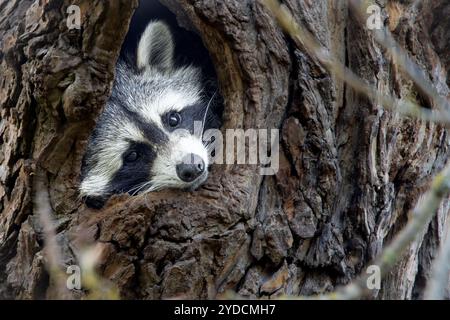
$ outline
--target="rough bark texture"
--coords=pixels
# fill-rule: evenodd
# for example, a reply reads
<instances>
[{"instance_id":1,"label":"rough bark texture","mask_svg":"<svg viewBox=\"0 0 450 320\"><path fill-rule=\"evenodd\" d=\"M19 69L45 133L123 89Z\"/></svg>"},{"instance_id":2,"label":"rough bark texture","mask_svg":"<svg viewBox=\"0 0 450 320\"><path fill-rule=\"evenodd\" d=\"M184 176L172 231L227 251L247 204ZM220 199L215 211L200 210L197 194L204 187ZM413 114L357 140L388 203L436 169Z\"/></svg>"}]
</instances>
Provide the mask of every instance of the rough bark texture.
<instances>
[{"instance_id":1,"label":"rough bark texture","mask_svg":"<svg viewBox=\"0 0 450 320\"><path fill-rule=\"evenodd\" d=\"M109 93L115 63L137 2L128 0L106 1L38 1L0 0L0 298L33 298L52 297L44 262L42 229L33 211L33 174L37 169L45 172L65 265L77 264L78 238L100 242L104 249L99 273L117 284L123 298L159 299L183 296L189 298L214 298L230 289L249 297L272 297L280 294L307 295L329 291L360 273L408 220L408 210L414 206L434 173L443 166L449 154L448 132L440 126L403 118L358 95L326 72L314 58L295 48L276 25L274 20L257 1L162 0L187 25L193 26L201 36L213 59L225 101L224 128L281 128L280 171L274 176L260 176L258 167L241 165L215 166L205 186L195 193L167 191L140 197L117 196L101 211L88 210L78 199L77 188L80 163L87 137ZM345 1L285 1L287 6L321 42L364 79L385 92L433 107L374 41L366 28L359 25L349 12ZM416 10L406 1L380 1L389 26L399 42L416 60L442 95L449 95L447 73L450 43L448 33L450 5L446 1L429 0ZM374 298L420 298L443 232L450 204L445 200L436 217L374 294ZM82 8L82 29L69 31L66 26L66 7L76 3Z\"/></svg>"}]
</instances>

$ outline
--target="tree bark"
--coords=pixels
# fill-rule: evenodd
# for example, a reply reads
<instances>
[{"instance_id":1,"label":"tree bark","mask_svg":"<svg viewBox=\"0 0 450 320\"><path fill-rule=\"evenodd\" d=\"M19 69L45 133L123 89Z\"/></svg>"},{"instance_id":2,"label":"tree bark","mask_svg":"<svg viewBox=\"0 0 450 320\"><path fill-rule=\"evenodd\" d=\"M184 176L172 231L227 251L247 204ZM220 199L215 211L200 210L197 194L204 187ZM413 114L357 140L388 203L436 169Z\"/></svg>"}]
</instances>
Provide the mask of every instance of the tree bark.
<instances>
[{"instance_id":1,"label":"tree bark","mask_svg":"<svg viewBox=\"0 0 450 320\"><path fill-rule=\"evenodd\" d=\"M29 1L0 1L0 113L0 298L36 298L53 297L43 251L43 232L33 206L33 179L37 171L44 172L63 260L64 266L78 264L76 256L84 242L99 242L104 249L98 272L118 286L122 298L154 299L180 297L193 298L216 298L231 290L247 298L274 297L282 294L308 295L332 291L362 272L409 219L408 212L419 201L433 174L442 168L449 154L448 131L440 126L401 117L358 94L326 72L316 59L294 45L283 33L266 9L257 1L164 0L160 1L176 14L182 24L196 29L213 59L225 105L223 128L280 128L280 169L275 176L261 176L257 167L250 165L215 165L206 184L197 192L165 191L137 197L114 196L101 211L91 210L82 205L77 192L79 171L86 140L110 92L115 64L137 1ZM380 90L434 108L431 103L399 69L351 14L346 1L303 1L283 0L285 4L319 41L362 78ZM429 79L443 96L449 97L448 63L449 42L448 33L450 4L442 0L429 0L417 8L406 1L379 1L388 25L398 41L423 69ZM373 294L373 298L411 299L421 297L430 272L430 265L442 238L450 206L447 198L434 219ZM66 7L79 4L82 12L82 30L67 30ZM72 293L78 298L87 294L81 291Z\"/></svg>"}]
</instances>

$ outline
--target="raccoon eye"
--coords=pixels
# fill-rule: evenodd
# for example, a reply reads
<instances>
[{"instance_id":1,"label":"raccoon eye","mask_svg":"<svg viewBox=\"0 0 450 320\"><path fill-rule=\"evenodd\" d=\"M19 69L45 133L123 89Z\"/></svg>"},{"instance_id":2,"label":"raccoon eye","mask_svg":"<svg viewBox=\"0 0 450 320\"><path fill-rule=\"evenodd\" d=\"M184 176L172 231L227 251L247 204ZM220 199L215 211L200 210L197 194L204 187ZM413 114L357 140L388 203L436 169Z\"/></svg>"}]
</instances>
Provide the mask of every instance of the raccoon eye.
<instances>
[{"instance_id":1,"label":"raccoon eye","mask_svg":"<svg viewBox=\"0 0 450 320\"><path fill-rule=\"evenodd\" d=\"M125 157L125 161L129 163L134 162L138 159L138 153L136 151L132 151L128 153Z\"/></svg>"},{"instance_id":2,"label":"raccoon eye","mask_svg":"<svg viewBox=\"0 0 450 320\"><path fill-rule=\"evenodd\" d=\"M169 126L174 127L178 126L181 121L181 116L180 114L176 112L173 112L169 114L168 121Z\"/></svg>"}]
</instances>

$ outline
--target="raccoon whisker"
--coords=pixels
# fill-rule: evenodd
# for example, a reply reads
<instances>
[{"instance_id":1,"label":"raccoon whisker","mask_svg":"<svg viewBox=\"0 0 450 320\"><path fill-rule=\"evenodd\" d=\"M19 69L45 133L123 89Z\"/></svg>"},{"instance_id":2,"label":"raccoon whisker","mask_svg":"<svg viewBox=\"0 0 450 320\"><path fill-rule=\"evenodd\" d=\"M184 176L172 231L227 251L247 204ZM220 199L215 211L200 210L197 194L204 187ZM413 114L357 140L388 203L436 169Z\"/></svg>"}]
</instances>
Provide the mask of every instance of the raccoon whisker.
<instances>
[{"instance_id":1,"label":"raccoon whisker","mask_svg":"<svg viewBox=\"0 0 450 320\"><path fill-rule=\"evenodd\" d=\"M206 118L211 104L217 92L217 90L216 90L209 101L207 105L207 106L202 123L201 137L203 138L204 129L206 122Z\"/></svg>"},{"instance_id":2,"label":"raccoon whisker","mask_svg":"<svg viewBox=\"0 0 450 320\"><path fill-rule=\"evenodd\" d=\"M145 189L147 186L151 185L151 182L149 182L145 184L140 188L138 188L140 189L136 191L136 194L142 193L143 194L147 192ZM143 190L145 190L144 192L140 192Z\"/></svg>"},{"instance_id":3,"label":"raccoon whisker","mask_svg":"<svg viewBox=\"0 0 450 320\"><path fill-rule=\"evenodd\" d=\"M133 192L137 189L139 189L142 185L146 183L147 182L142 182L144 183L139 184L136 186L135 186L129 190L127 192L131 194L131 195L135 195L134 194Z\"/></svg>"},{"instance_id":4,"label":"raccoon whisker","mask_svg":"<svg viewBox=\"0 0 450 320\"><path fill-rule=\"evenodd\" d=\"M139 193L142 189L148 186L151 182L145 182L140 184L136 187L132 188L129 192L132 196L134 196Z\"/></svg>"},{"instance_id":5,"label":"raccoon whisker","mask_svg":"<svg viewBox=\"0 0 450 320\"><path fill-rule=\"evenodd\" d=\"M162 186L154 185L150 185L148 189L147 189L143 192L141 193L144 194L151 192L156 191L160 189L161 189Z\"/></svg>"},{"instance_id":6,"label":"raccoon whisker","mask_svg":"<svg viewBox=\"0 0 450 320\"><path fill-rule=\"evenodd\" d=\"M132 196L134 196L138 193L138 189L142 187L142 185L139 185L129 190L130 191L126 192Z\"/></svg>"}]
</instances>

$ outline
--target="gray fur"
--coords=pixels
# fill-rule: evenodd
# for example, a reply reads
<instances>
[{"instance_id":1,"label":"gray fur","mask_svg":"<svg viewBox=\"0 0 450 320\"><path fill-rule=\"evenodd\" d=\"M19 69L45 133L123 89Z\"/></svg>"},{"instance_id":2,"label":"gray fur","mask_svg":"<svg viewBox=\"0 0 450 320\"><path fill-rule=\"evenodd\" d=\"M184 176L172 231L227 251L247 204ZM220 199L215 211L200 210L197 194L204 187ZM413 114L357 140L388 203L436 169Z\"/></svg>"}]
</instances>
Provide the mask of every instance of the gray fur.
<instances>
[{"instance_id":1,"label":"gray fur","mask_svg":"<svg viewBox=\"0 0 450 320\"><path fill-rule=\"evenodd\" d=\"M180 112L192 106L205 104L202 95L201 76L199 70L190 66L175 69L173 61L173 40L168 28L163 22L151 22L140 39L137 51L137 62L135 67L124 61L119 61L116 68L116 74L112 94L91 136L83 162L80 193L84 198L99 198L104 200L112 194L125 191L130 193L145 192L166 188L195 188L207 178L207 170L194 183L186 183L176 177L175 166L186 153L193 152L202 157L207 165L208 157L206 148L203 144L202 138L185 131L181 132L169 130L162 117L169 112L176 111ZM114 189L114 183L121 185L117 174L125 169L124 154L136 143L145 146L146 153L151 162L143 164L137 172L130 171L130 177L126 174L124 178L142 177L142 181L132 188Z\"/></svg>"},{"instance_id":2,"label":"gray fur","mask_svg":"<svg viewBox=\"0 0 450 320\"><path fill-rule=\"evenodd\" d=\"M169 71L173 69L173 62L174 48L172 36L170 30L164 23L158 22L150 22L150 23L142 35L137 48L137 67L141 70L148 68L149 66L156 65L160 68L160 71L165 72Z\"/></svg>"}]
</instances>

